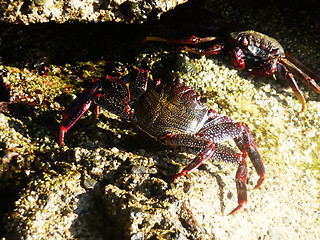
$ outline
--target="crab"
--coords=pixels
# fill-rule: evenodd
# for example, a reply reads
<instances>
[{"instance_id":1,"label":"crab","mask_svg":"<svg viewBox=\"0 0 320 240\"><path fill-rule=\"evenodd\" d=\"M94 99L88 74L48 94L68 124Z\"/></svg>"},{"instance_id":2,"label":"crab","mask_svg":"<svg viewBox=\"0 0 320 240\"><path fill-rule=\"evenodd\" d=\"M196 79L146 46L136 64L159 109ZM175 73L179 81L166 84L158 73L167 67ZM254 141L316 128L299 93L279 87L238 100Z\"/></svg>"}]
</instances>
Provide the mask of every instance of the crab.
<instances>
[{"instance_id":1,"label":"crab","mask_svg":"<svg viewBox=\"0 0 320 240\"><path fill-rule=\"evenodd\" d=\"M190 45L188 46L181 47L183 50L197 54L209 56L220 53L225 47L229 50L230 60L235 67L239 70L246 68L250 71L253 76L259 76L266 77L273 76L277 71L287 80L295 95L302 105L301 113L306 109L306 101L294 78L296 77L306 82L307 86L311 87L315 92L320 93L320 88L315 79L319 81L320 77L286 51L283 48L277 40L262 33L251 30L234 32L222 35L222 43L218 42L219 38L213 37L200 37L192 36L182 39L173 40L160 37L150 36L146 37L144 41L153 41L170 42L176 44ZM211 48L202 49L190 46L194 45L209 42L213 42Z\"/></svg>"},{"instance_id":2,"label":"crab","mask_svg":"<svg viewBox=\"0 0 320 240\"><path fill-rule=\"evenodd\" d=\"M172 177L173 180L185 175L196 169L206 161L210 159L234 163L239 165L235 179L238 198L238 206L229 213L233 214L242 208L247 201L247 168L246 157L249 157L259 177L255 188L259 188L265 179L265 168L253 136L244 124L233 121L230 117L221 115L206 106L206 99L202 97L194 90L185 85L182 80L178 79L168 84L162 84L160 80L148 81L148 71L138 69L120 79L116 77L107 77L100 80L73 101L63 114L62 123L60 131L60 142L63 146L65 134L91 106L100 106L111 112L131 121L140 129L155 140L163 144L193 149L197 151L195 158L180 172ZM241 153L235 150L224 142L230 139L234 140Z\"/></svg>"}]
</instances>

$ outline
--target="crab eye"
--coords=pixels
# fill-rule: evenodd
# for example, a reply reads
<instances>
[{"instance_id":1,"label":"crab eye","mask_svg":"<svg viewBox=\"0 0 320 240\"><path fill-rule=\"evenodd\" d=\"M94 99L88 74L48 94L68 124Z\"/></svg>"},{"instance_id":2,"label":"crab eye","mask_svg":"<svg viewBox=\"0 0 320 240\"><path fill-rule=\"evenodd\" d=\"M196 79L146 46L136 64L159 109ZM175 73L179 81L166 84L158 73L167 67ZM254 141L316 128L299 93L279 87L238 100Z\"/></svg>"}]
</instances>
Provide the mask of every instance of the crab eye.
<instances>
[{"instance_id":1,"label":"crab eye","mask_svg":"<svg viewBox=\"0 0 320 240\"><path fill-rule=\"evenodd\" d=\"M248 46L249 42L247 38L244 36L242 37L241 37L240 41L243 46Z\"/></svg>"}]
</instances>

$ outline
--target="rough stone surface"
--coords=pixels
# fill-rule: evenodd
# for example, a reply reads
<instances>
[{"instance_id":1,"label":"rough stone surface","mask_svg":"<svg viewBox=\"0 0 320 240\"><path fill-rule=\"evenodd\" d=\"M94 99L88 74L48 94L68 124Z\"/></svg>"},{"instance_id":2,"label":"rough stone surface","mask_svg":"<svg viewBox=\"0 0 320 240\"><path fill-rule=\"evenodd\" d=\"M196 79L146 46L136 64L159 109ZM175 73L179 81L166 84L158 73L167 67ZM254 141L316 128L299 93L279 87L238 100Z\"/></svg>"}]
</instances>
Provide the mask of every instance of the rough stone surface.
<instances>
[{"instance_id":1,"label":"rough stone surface","mask_svg":"<svg viewBox=\"0 0 320 240\"><path fill-rule=\"evenodd\" d=\"M11 66L1 66L0 139L0 191L9 198L1 198L1 225L0 232L3 239L250 239L320 239L320 204L319 197L320 144L319 140L320 124L320 96L307 87L303 82L298 82L307 100L307 110L300 114L301 105L283 79L253 78L248 72L235 70L229 62L227 55L201 57L178 51L175 45L161 43L145 43L139 50L131 64L135 67L149 68L153 79L161 78L167 81L178 76L208 99L208 105L218 111L246 124L253 134L267 170L266 180L259 190L252 190L258 178L249 160L248 203L243 210L232 216L226 216L237 204L234 178L237 166L227 163L209 161L199 169L184 177L171 182L168 178L176 173L193 158L192 154L161 145L148 138L129 123L105 111L97 118L90 111L66 134L66 146L62 147L58 145L58 134L62 110L89 81L104 74L113 61L100 60L81 62L81 55L76 56L80 62L63 65L47 65L34 68L19 68ZM298 58L320 72L319 25L315 24L315 18L308 18L301 12L303 18L307 19L308 32L297 16L286 15L274 7L253 10L248 6L228 5L229 1L217 1L207 7L247 27L253 28L276 38ZM118 59L114 72L123 71L126 62ZM130 46L131 42L124 41L111 46ZM29 57L31 64L39 59L34 59ZM153 34L158 31L154 27Z\"/></svg>"},{"instance_id":2,"label":"rough stone surface","mask_svg":"<svg viewBox=\"0 0 320 240\"><path fill-rule=\"evenodd\" d=\"M0 19L4 22L29 24L34 23L42 23L51 21L59 23L63 23L68 21L81 22L109 22L107 21L132 23L133 22L143 22L151 18L158 19L162 13L174 8L177 5L185 2L188 0L174 0L166 1L152 0L148 1L122 0L68 0L27 0L29 1L19 0L14 1L6 0L0 0Z\"/></svg>"}]
</instances>

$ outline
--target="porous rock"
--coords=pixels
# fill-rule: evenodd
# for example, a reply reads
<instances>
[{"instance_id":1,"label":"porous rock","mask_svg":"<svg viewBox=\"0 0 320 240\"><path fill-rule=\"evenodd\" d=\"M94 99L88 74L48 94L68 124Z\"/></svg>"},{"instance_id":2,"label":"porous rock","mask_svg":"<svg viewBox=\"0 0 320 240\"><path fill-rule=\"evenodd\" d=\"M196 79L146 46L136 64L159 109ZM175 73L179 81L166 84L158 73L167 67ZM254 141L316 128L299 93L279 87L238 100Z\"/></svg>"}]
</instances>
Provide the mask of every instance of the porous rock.
<instances>
[{"instance_id":1,"label":"porous rock","mask_svg":"<svg viewBox=\"0 0 320 240\"><path fill-rule=\"evenodd\" d=\"M1 1L0 12L0 19L5 22L26 24L47 22L51 21L59 23L63 23L68 21L85 22L109 22L107 21L132 23L133 22L143 22L151 18L158 18L163 13L173 8L177 5L182 4L188 0L172 0L168 1L160 0L139 1L131 0L73 0L30 0L26 1L22 0L13 1L5 0Z\"/></svg>"}]
</instances>

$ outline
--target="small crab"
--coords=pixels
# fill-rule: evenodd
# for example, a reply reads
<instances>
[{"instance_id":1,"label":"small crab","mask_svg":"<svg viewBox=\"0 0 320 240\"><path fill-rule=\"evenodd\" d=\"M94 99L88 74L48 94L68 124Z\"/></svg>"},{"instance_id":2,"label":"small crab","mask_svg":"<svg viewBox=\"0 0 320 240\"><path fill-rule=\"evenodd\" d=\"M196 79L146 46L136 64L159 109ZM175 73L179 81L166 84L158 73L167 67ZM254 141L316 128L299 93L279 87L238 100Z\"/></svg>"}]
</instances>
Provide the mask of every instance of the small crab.
<instances>
[{"instance_id":1,"label":"small crab","mask_svg":"<svg viewBox=\"0 0 320 240\"><path fill-rule=\"evenodd\" d=\"M253 76L273 76L275 72L279 72L289 83L297 98L302 103L302 113L306 107L306 102L304 97L295 80L294 76L305 81L308 86L312 88L315 92L320 93L320 88L314 79L320 80L320 77L313 72L290 54L286 52L277 40L262 33L251 30L236 32L232 32L228 34L223 34L223 43L213 42L211 48L201 49L188 46L184 46L182 50L202 55L210 55L217 54L226 47L229 51L230 55L230 60L238 70L243 70L245 67L250 70ZM199 37L193 36L182 39L172 40L164 38L152 36L147 36L144 41L154 41L171 42L176 44L191 45L205 43L217 40L219 39L215 37Z\"/></svg>"},{"instance_id":2,"label":"small crab","mask_svg":"<svg viewBox=\"0 0 320 240\"><path fill-rule=\"evenodd\" d=\"M258 151L255 140L246 126L241 123L233 121L230 117L220 115L215 111L209 108L204 104L205 100L195 91L186 86L180 79L168 84L160 84L160 81L148 81L148 72L144 70L136 70L121 79L114 77L107 77L99 81L73 101L63 114L60 136L60 142L63 146L65 134L92 105L100 106L111 112L131 121L139 128L157 141L163 144L195 149L199 150L195 158L179 173L175 175L173 179L183 176L196 169L207 160L211 159L239 164L235 179L238 196L238 206L230 214L236 213L247 201L247 166L246 159L248 155L260 178L254 188L259 188L265 179L265 168ZM241 153L222 143L230 139L234 140Z\"/></svg>"}]
</instances>

